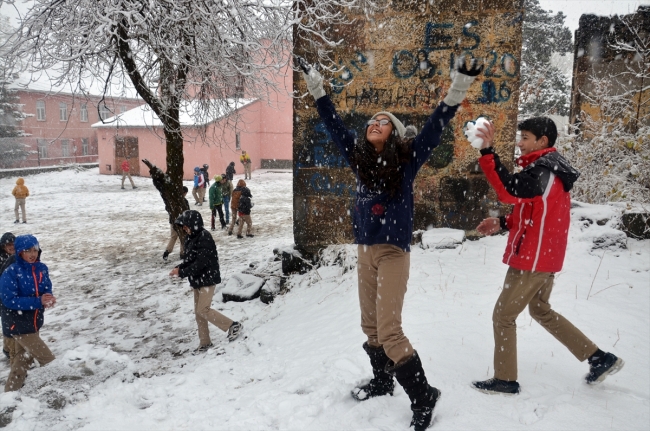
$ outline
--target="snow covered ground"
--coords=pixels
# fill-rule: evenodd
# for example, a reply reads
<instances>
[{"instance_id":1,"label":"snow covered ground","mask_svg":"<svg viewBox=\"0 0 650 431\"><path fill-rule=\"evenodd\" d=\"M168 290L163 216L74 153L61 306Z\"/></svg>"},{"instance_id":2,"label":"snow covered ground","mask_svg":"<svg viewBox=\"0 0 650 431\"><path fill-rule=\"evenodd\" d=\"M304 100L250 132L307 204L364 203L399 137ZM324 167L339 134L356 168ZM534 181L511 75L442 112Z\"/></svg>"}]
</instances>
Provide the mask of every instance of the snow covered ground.
<instances>
[{"instance_id":1,"label":"snow covered ground","mask_svg":"<svg viewBox=\"0 0 650 431\"><path fill-rule=\"evenodd\" d=\"M58 358L46 367L32 370L22 391L0 395L0 424L14 430L133 430L154 429L407 430L411 415L407 396L400 387L394 395L357 403L348 395L354 385L372 376L359 325L354 246L337 246L326 251L326 263L340 256L347 265L324 265L310 273L290 277L291 290L268 306L259 301L223 303L218 292L212 306L244 324L245 332L239 340L228 344L223 333L211 325L214 349L195 357L186 352L198 345L189 284L167 276L174 264L160 259L170 230L160 197L148 179L135 179L139 189L120 190L119 177L99 175L94 169L78 172L71 170L25 177L32 195L27 199L28 224L13 225L13 179L0 179L2 232L33 233L41 241L43 261L49 265L58 306L47 312L42 335ZM421 356L428 378L444 394L436 408L433 428L442 430L493 429L569 430L647 430L650 424L650 242L627 239L623 250L612 224L618 208L586 206L575 208L565 268L557 277L551 304L603 348L625 359L626 368L597 387L587 386L582 380L589 366L578 361L524 312L518 320L520 396L488 396L470 389L471 380L492 377L492 309L507 269L501 262L505 239L504 235L463 242L455 248L413 247L410 280L404 310L404 330ZM271 265L273 248L292 245L292 180L289 172L256 171L249 183L256 204L252 214L256 237L239 240L220 231L215 232L224 282L256 262L258 266ZM7 378L9 363L0 359L0 382ZM592 250L595 238L605 238L604 248ZM199 208L207 222L210 213L206 206ZM178 258L178 244L170 258Z\"/></svg>"}]
</instances>

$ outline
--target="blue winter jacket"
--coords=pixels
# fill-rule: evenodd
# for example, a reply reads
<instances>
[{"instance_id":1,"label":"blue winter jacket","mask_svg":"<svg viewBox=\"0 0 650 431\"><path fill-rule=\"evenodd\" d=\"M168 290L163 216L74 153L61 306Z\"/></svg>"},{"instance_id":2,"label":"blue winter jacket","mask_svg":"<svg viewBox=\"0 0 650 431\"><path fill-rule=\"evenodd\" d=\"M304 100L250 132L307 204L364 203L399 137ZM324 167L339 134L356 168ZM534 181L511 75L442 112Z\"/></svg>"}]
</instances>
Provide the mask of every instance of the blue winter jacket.
<instances>
[{"instance_id":1,"label":"blue winter jacket","mask_svg":"<svg viewBox=\"0 0 650 431\"><path fill-rule=\"evenodd\" d=\"M414 139L411 146L413 151L410 161L402 166L404 174L399 191L391 199L387 193L380 190L370 190L360 182L355 166L351 167L356 176L356 197L353 218L353 229L356 243L365 245L390 244L397 246L406 251L410 251L410 245L412 236L414 207L413 182L419 170L440 142L443 130L456 113L458 106L451 107L441 103L434 111L419 134ZM322 120L345 160L350 164L350 158L355 146L355 135L346 128L329 97L325 95L316 101L317 109Z\"/></svg>"},{"instance_id":2,"label":"blue winter jacket","mask_svg":"<svg viewBox=\"0 0 650 431\"><path fill-rule=\"evenodd\" d=\"M15 242L16 256L16 261L4 271L0 277L0 298L4 307L2 307L2 328L4 336L10 337L16 335L35 333L39 331L43 324L43 308L40 297L46 293L52 293L52 284L49 277L47 266L38 260L33 264L27 262L19 256L20 252L39 245L37 239L31 235L22 235L17 237Z\"/></svg>"}]
</instances>

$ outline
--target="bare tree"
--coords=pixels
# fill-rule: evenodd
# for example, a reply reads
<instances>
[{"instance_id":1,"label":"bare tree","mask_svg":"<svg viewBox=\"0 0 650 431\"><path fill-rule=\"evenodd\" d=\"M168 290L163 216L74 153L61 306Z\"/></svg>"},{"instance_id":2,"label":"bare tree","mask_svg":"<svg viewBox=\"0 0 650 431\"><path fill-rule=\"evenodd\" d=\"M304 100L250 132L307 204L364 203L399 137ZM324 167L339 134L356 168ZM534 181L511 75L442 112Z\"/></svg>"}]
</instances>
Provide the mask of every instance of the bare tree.
<instances>
[{"instance_id":1,"label":"bare tree","mask_svg":"<svg viewBox=\"0 0 650 431\"><path fill-rule=\"evenodd\" d=\"M645 14L637 13L612 19L609 29L603 36L604 48L601 56L597 55L590 61L587 83L579 90L581 102L575 130L578 134L570 138L564 149L568 158L582 174L574 189L574 195L577 199L593 203L604 203L610 201L650 202L650 28Z\"/></svg>"},{"instance_id":2,"label":"bare tree","mask_svg":"<svg viewBox=\"0 0 650 431\"><path fill-rule=\"evenodd\" d=\"M290 61L292 31L295 36L312 42L320 57L327 59L328 51L342 41L333 39L330 26L348 23L343 10L348 7L368 7L375 3L369 0L169 0L34 0L34 4L21 22L17 31L7 44L12 55L6 61L15 66L21 61L48 70L54 84L72 86L82 93L88 91L87 81L94 80L102 82L105 97L116 84L130 84L158 116L163 125L167 155L165 172L143 159L172 219L187 208L181 192L183 172L183 133L180 126L179 114L183 103L191 101L200 106L195 114L205 120L232 109L232 88L244 89L247 96L265 98L268 92L285 90L275 88L274 75Z\"/></svg>"},{"instance_id":3,"label":"bare tree","mask_svg":"<svg viewBox=\"0 0 650 431\"><path fill-rule=\"evenodd\" d=\"M638 128L632 127L636 110L634 99L629 93L616 94L613 89L615 83L608 77L596 77L592 75L589 80L589 91L581 93L584 108L579 117L580 134L571 136L568 140L559 145L567 158L581 173L581 177L576 183L572 192L574 199L590 203L604 203L615 201L650 202L650 128L646 125Z\"/></svg>"}]
</instances>

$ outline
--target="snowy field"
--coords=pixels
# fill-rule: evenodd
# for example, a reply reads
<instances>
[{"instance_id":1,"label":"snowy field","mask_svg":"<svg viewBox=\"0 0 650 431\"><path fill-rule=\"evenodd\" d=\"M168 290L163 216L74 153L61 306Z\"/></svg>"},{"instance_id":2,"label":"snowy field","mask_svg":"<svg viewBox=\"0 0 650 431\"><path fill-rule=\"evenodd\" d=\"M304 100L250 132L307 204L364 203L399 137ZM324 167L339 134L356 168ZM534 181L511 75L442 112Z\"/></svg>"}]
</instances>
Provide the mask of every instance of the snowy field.
<instances>
[{"instance_id":1,"label":"snowy field","mask_svg":"<svg viewBox=\"0 0 650 431\"><path fill-rule=\"evenodd\" d=\"M42 335L58 359L50 365L30 371L25 387L17 393L0 394L0 424L14 430L361 430L407 430L411 415L407 395L398 387L394 395L357 403L348 395L353 386L372 375L359 325L354 246L339 246L327 250L326 263L341 255L347 266L325 265L309 273L290 277L291 290L268 306L259 301L223 303L218 292L212 306L245 325L243 337L229 344L222 333L211 325L214 348L196 357L187 352L198 345L191 292L187 282L167 276L178 256L178 244L166 264L161 258L169 233L168 219L159 196L148 179L136 178L137 190L121 190L118 176L100 176L94 169L78 172L71 170L25 177L31 195L27 200L28 224L14 225L12 188L16 179L0 179L1 231L36 234L43 249L42 260L49 266L58 305L46 314ZM605 351L611 351L627 362L622 371L594 388L583 383L589 365L579 362L524 312L519 319L519 380L523 392L515 397L486 395L469 388L472 380L492 377L492 309L507 269L501 262L506 237L498 236L463 242L455 248L436 249L432 234L425 234L426 249L413 247L409 286L404 307L404 330L421 356L430 383L442 390L442 398L436 407L433 428L441 430L649 430L650 424L650 241L625 240L627 249L616 245L616 232L610 227L619 211L614 207L575 208L565 268L557 277L551 303ZM256 171L248 183L256 203L252 213L256 237L239 240L220 231L214 232L224 281L252 265L271 265L273 248L292 245L292 178L289 172ZM0 379L3 385L9 370L7 361L0 360ZM594 238L604 238L613 245L592 250ZM208 223L209 208L199 208Z\"/></svg>"}]
</instances>

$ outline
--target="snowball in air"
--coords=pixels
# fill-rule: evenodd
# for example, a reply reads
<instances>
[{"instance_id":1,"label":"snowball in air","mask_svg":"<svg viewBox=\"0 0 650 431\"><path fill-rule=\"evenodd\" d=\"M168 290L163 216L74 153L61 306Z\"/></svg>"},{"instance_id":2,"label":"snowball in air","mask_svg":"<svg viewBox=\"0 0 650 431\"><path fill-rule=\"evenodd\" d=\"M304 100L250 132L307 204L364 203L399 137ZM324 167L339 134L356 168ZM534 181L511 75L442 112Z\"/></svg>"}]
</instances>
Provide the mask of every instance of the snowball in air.
<instances>
[{"instance_id":1,"label":"snowball in air","mask_svg":"<svg viewBox=\"0 0 650 431\"><path fill-rule=\"evenodd\" d=\"M464 132L472 147L480 149L483 144L483 139L476 136L479 128L486 129L485 123L489 123L489 120L483 117L479 117L476 121L471 121L466 124Z\"/></svg>"}]
</instances>

